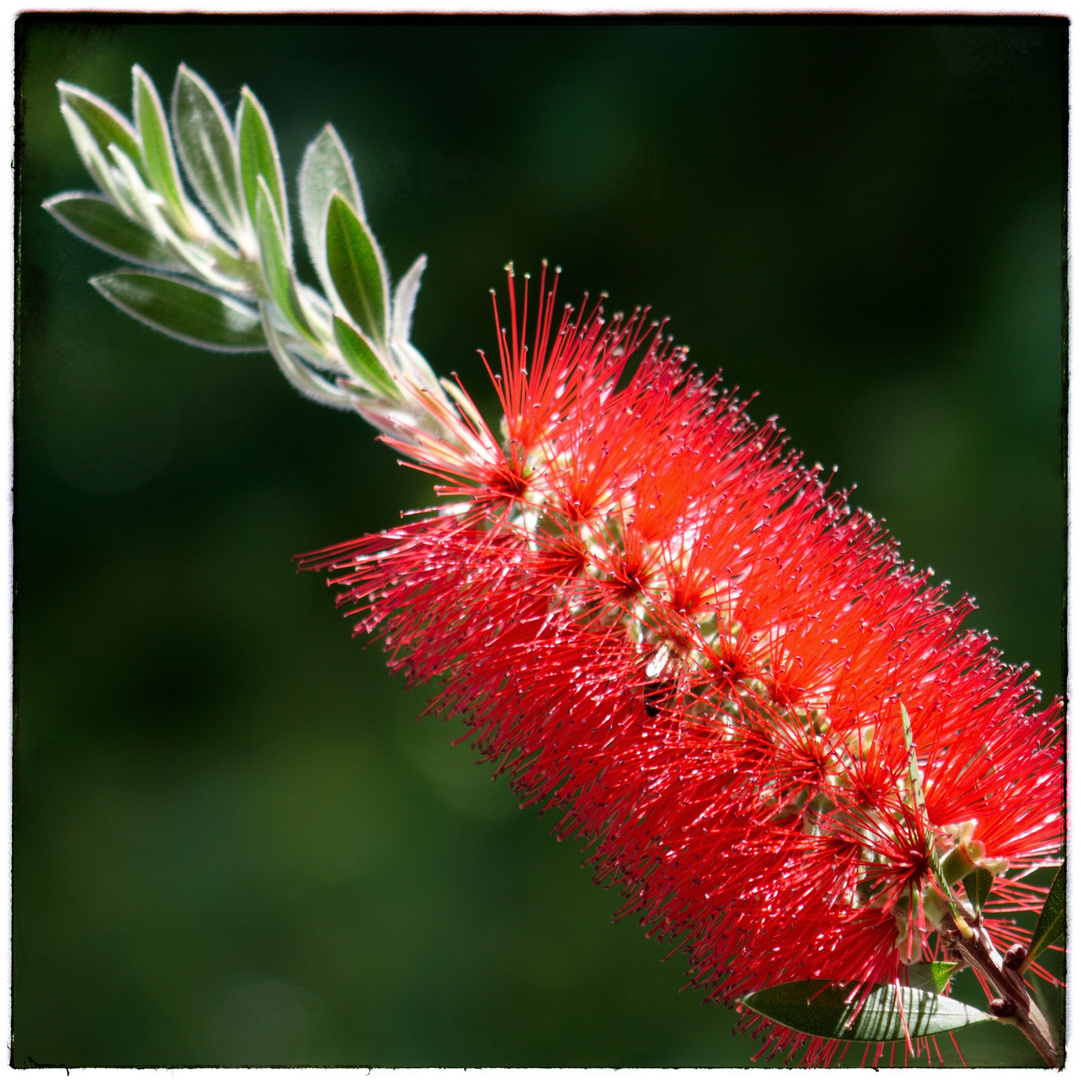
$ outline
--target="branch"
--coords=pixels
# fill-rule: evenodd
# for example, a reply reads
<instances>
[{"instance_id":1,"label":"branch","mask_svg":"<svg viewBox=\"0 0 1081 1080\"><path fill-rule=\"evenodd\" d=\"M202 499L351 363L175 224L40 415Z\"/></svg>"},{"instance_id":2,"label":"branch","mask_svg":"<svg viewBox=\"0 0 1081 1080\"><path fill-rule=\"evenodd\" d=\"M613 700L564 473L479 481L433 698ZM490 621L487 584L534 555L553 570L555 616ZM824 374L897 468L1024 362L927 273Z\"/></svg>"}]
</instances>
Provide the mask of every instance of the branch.
<instances>
[{"instance_id":1,"label":"branch","mask_svg":"<svg viewBox=\"0 0 1081 1080\"><path fill-rule=\"evenodd\" d=\"M1006 960L998 953L980 919L958 908L958 915L964 922L968 933L953 923L948 913L937 927L942 939L961 955L965 962L995 990L998 996L990 1002L988 1011L1001 1021L1017 1027L1032 1044L1049 1067L1063 1068L1063 1052L1046 1018L1033 1001L1023 980L1012 965L1013 956L1009 954Z\"/></svg>"}]
</instances>

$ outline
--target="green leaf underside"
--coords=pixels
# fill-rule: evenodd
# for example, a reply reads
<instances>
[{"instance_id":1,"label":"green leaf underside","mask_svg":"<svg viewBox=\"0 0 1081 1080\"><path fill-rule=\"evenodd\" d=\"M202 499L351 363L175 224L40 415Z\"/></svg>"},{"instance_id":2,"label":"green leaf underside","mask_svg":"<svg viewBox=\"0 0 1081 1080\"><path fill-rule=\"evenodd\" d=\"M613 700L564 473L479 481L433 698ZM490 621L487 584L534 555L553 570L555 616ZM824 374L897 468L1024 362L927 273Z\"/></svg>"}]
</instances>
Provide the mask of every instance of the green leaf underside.
<instances>
[{"instance_id":1,"label":"green leaf underside","mask_svg":"<svg viewBox=\"0 0 1081 1080\"><path fill-rule=\"evenodd\" d=\"M947 962L936 961L934 962L920 962L908 965L906 969L908 984L911 988L938 994L943 993L958 965Z\"/></svg>"},{"instance_id":2,"label":"green leaf underside","mask_svg":"<svg viewBox=\"0 0 1081 1080\"><path fill-rule=\"evenodd\" d=\"M421 255L414 262L410 268L397 284L392 307L392 334L403 342L408 341L411 335L412 317L422 274L426 268L427 262L426 256Z\"/></svg>"},{"instance_id":3,"label":"green leaf underside","mask_svg":"<svg viewBox=\"0 0 1081 1080\"><path fill-rule=\"evenodd\" d=\"M380 259L371 233L342 195L336 192L331 199L327 217L326 250L329 272L339 298L353 320L369 338L381 346L386 342L386 286Z\"/></svg>"},{"instance_id":4,"label":"green leaf underside","mask_svg":"<svg viewBox=\"0 0 1081 1080\"><path fill-rule=\"evenodd\" d=\"M337 189L363 220L364 212L360 192L349 158L335 130L328 124L306 150L299 179L300 208L305 241L320 280L329 293L332 283L328 274L325 239L326 216L332 194Z\"/></svg>"},{"instance_id":5,"label":"green leaf underside","mask_svg":"<svg viewBox=\"0 0 1081 1080\"><path fill-rule=\"evenodd\" d=\"M990 1020L990 1015L954 999L920 989L882 985L873 988L859 1007L859 990L856 984L831 984L823 979L777 985L744 997L743 1005L789 1028L814 1036L860 1042L886 1042L913 1038L937 1034ZM845 1001L851 994L852 1004Z\"/></svg>"},{"instance_id":6,"label":"green leaf underside","mask_svg":"<svg viewBox=\"0 0 1081 1080\"><path fill-rule=\"evenodd\" d=\"M270 192L264 177L259 176L256 209L256 225L265 280L269 292L275 303L297 330L312 341L317 341L302 310L296 285L295 274L289 260L289 251L284 244L280 222L272 202Z\"/></svg>"},{"instance_id":7,"label":"green leaf underside","mask_svg":"<svg viewBox=\"0 0 1081 1080\"><path fill-rule=\"evenodd\" d=\"M151 187L164 196L168 204L178 215L183 216L183 200L176 163L173 155L172 142L161 103L153 83L137 65L133 70L135 110L138 130L142 143L144 164Z\"/></svg>"},{"instance_id":8,"label":"green leaf underside","mask_svg":"<svg viewBox=\"0 0 1081 1080\"><path fill-rule=\"evenodd\" d=\"M108 194L118 204L124 203L124 196L113 172L111 164L112 156L110 151L103 151L96 137L78 113L64 101L61 106L61 112L80 157L91 176L100 189ZM138 166L133 164L132 168L138 171ZM131 160L120 154L126 160Z\"/></svg>"},{"instance_id":9,"label":"green leaf underside","mask_svg":"<svg viewBox=\"0 0 1081 1080\"><path fill-rule=\"evenodd\" d=\"M1044 905L1034 930L1026 958L1026 967L1062 934L1065 928L1066 912L1066 882L1065 863L1059 868L1051 885Z\"/></svg>"},{"instance_id":10,"label":"green leaf underside","mask_svg":"<svg viewBox=\"0 0 1081 1080\"><path fill-rule=\"evenodd\" d=\"M964 877L963 882L967 896L977 915L981 910L991 890L994 880L994 874L985 868L980 867Z\"/></svg>"},{"instance_id":11,"label":"green leaf underside","mask_svg":"<svg viewBox=\"0 0 1081 1080\"><path fill-rule=\"evenodd\" d=\"M186 172L197 194L216 221L234 238L243 226L235 143L230 126L218 99L203 80L182 64L175 83L173 99L173 122L178 150Z\"/></svg>"},{"instance_id":12,"label":"green leaf underside","mask_svg":"<svg viewBox=\"0 0 1081 1080\"><path fill-rule=\"evenodd\" d=\"M116 256L157 268L179 270L185 265L145 229L125 216L112 202L102 196L84 193L55 196L43 205L54 217L79 237Z\"/></svg>"},{"instance_id":13,"label":"green leaf underside","mask_svg":"<svg viewBox=\"0 0 1081 1080\"><path fill-rule=\"evenodd\" d=\"M258 313L237 300L173 277L141 271L120 271L92 278L91 283L108 299L123 311L158 330L188 343L221 351L255 351L268 348Z\"/></svg>"},{"instance_id":14,"label":"green leaf underside","mask_svg":"<svg viewBox=\"0 0 1081 1080\"><path fill-rule=\"evenodd\" d=\"M79 87L62 82L57 84L63 101L81 118L103 153L107 153L109 144L114 144L135 163L141 163L142 153L138 138L133 128L114 108L102 99Z\"/></svg>"},{"instance_id":15,"label":"green leaf underside","mask_svg":"<svg viewBox=\"0 0 1081 1080\"><path fill-rule=\"evenodd\" d=\"M264 333L271 352L284 376L301 394L311 399L339 409L350 409L352 405L349 399L292 354L273 323L267 303L260 304L262 314Z\"/></svg>"},{"instance_id":16,"label":"green leaf underside","mask_svg":"<svg viewBox=\"0 0 1081 1080\"><path fill-rule=\"evenodd\" d=\"M262 106L246 86L242 91L242 98L237 124L241 186L252 224L257 227L258 178L262 176L272 197L281 227L286 250L291 250L291 240L284 186L280 161L273 133Z\"/></svg>"},{"instance_id":17,"label":"green leaf underside","mask_svg":"<svg viewBox=\"0 0 1081 1080\"><path fill-rule=\"evenodd\" d=\"M396 385L383 366L369 342L350 325L338 316L333 315L335 337L343 357L362 382L380 396L399 401L401 396Z\"/></svg>"}]
</instances>

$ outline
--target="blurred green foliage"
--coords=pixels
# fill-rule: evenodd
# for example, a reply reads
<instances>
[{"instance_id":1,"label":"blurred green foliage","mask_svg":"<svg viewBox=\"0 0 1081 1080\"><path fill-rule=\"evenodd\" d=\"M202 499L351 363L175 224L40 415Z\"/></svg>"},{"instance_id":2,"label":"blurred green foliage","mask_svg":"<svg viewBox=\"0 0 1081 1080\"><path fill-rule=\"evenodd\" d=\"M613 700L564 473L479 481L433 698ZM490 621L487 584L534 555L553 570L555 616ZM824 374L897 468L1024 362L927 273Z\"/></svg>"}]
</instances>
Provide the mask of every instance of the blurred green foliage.
<instances>
[{"instance_id":1,"label":"blurred green foliage","mask_svg":"<svg viewBox=\"0 0 1081 1080\"><path fill-rule=\"evenodd\" d=\"M495 348L489 296L510 257L524 271L546 257L566 268L564 297L607 289L612 309L650 303L701 367L759 394L753 415L778 414L807 460L839 465L838 484L861 482L853 500L888 520L906 556L975 595L1009 660L1039 666L1046 694L1061 693L1065 515L1062 483L1065 21L903 22L518 21L165 21L24 15L16 24L20 107L15 629L17 709L14 819L13 1062L70 1065L738 1065L749 1061L751 1041L729 1037L734 1017L685 993L682 962L628 921L605 925L620 898L592 887L577 845L552 843L540 821L434 717L413 723L425 697L386 675L378 649L353 641L320 580L293 576L290 556L395 523L399 509L430 504L430 489L353 418L300 400L263 355L215 356L160 337L111 309L85 282L113 262L63 231L39 206L48 195L89 186L58 114L56 79L82 84L130 112L130 65L143 64L167 97L179 61L188 62L233 109L246 82L269 109L291 177L307 141L331 120L354 155L370 218L396 277L421 250L430 256L413 338L441 374L453 371L491 408L476 347ZM968 1061L1002 1061L993 1038L980 1028Z\"/></svg>"}]
</instances>

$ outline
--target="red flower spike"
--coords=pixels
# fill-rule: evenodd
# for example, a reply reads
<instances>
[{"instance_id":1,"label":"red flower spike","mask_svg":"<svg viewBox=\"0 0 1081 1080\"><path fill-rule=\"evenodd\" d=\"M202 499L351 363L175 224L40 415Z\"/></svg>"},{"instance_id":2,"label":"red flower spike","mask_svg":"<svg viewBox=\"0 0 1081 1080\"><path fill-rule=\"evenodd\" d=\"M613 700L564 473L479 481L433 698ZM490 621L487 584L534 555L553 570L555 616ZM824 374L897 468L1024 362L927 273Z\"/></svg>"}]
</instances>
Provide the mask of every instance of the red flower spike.
<instances>
[{"instance_id":1,"label":"red flower spike","mask_svg":"<svg viewBox=\"0 0 1081 1080\"><path fill-rule=\"evenodd\" d=\"M606 321L600 306L555 314L556 287L542 274L536 324L518 312L512 279L510 336L501 332L495 385L504 414L499 440L460 391L462 448L414 431L411 441L384 438L458 501L398 528L304 557L303 568L329 570L358 631L384 636L392 668L418 683L439 677L444 688L431 707L462 715L475 745L513 781L524 803L539 800L562 808L557 834L579 833L591 844L598 878L617 880L651 934L680 940L691 959L691 981L727 1004L771 984L808 979L904 986L908 962L937 955L931 909L964 897L961 886L936 881L935 861L960 846L1001 870L983 924L1000 950L1020 936L1000 912L1039 909L1042 892L1019 878L1060 854L1064 789L1061 702L1039 711L1032 676L1002 663L986 635L958 630L972 602L944 603L944 590L901 562L885 530L799 462L774 422L754 425L735 396L695 372L643 311ZM804 1054L804 1064L829 1064L839 1044L794 1033L750 1013L740 1026L764 1037L764 1053ZM902 1053L932 1059L928 1040L916 1038Z\"/></svg>"}]
</instances>

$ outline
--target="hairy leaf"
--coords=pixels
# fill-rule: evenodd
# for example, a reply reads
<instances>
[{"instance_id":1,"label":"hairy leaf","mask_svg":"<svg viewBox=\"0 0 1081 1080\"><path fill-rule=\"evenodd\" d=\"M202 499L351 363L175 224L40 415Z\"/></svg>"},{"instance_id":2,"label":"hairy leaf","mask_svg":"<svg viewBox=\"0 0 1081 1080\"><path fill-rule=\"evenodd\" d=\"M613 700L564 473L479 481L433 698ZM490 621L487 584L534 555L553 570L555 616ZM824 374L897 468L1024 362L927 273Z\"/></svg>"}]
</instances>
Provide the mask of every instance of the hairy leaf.
<instances>
[{"instance_id":1,"label":"hairy leaf","mask_svg":"<svg viewBox=\"0 0 1081 1080\"><path fill-rule=\"evenodd\" d=\"M172 253L155 239L149 231L127 217L108 199L102 195L87 193L66 193L49 198L43 205L56 219L79 237L112 254L136 263L161 269L178 270L184 269L184 264Z\"/></svg>"},{"instance_id":2,"label":"hairy leaf","mask_svg":"<svg viewBox=\"0 0 1081 1080\"><path fill-rule=\"evenodd\" d=\"M78 153L85 167L99 188L104 192L119 206L130 207L130 203L112 168L108 152L103 150L95 137L80 115L67 104L61 103L61 112Z\"/></svg>"},{"instance_id":3,"label":"hairy leaf","mask_svg":"<svg viewBox=\"0 0 1081 1080\"><path fill-rule=\"evenodd\" d=\"M165 242L166 238L179 239L176 232L164 216L161 202L146 184L137 165L114 145L109 148L113 163L112 177L123 197L123 203L152 233L159 242Z\"/></svg>"},{"instance_id":4,"label":"hairy leaf","mask_svg":"<svg viewBox=\"0 0 1081 1080\"><path fill-rule=\"evenodd\" d=\"M303 311L299 297L295 273L291 263L290 251L284 244L281 225L265 178L260 176L258 180L258 189L256 207L256 227L264 276L268 291L277 307L300 333L314 342L318 341Z\"/></svg>"},{"instance_id":5,"label":"hairy leaf","mask_svg":"<svg viewBox=\"0 0 1081 1080\"><path fill-rule=\"evenodd\" d=\"M227 234L235 238L242 230L244 221L237 168L237 147L231 126L217 97L207 84L193 71L181 64L175 81L172 103L173 126L179 155L193 188L210 213Z\"/></svg>"},{"instance_id":6,"label":"hairy leaf","mask_svg":"<svg viewBox=\"0 0 1081 1080\"><path fill-rule=\"evenodd\" d=\"M988 1014L956 1000L923 990L887 985L875 986L859 1006L860 992L857 984L834 985L823 979L777 985L744 997L741 1004L787 1027L814 1036L864 1042L890 1041L931 1035L991 1020Z\"/></svg>"},{"instance_id":7,"label":"hairy leaf","mask_svg":"<svg viewBox=\"0 0 1081 1080\"><path fill-rule=\"evenodd\" d=\"M363 221L364 213L360 191L348 154L332 125L327 125L306 150L299 177L299 194L302 225L305 239L311 259L323 286L329 292L333 286L328 272L325 243L327 213L332 194L336 190L347 200Z\"/></svg>"},{"instance_id":8,"label":"hairy leaf","mask_svg":"<svg viewBox=\"0 0 1081 1080\"><path fill-rule=\"evenodd\" d=\"M84 89L62 81L56 84L61 97L62 106L66 106L80 118L95 141L102 154L107 154L109 145L114 144L134 162L142 162L142 149L136 131L125 117L106 101Z\"/></svg>"},{"instance_id":9,"label":"hairy leaf","mask_svg":"<svg viewBox=\"0 0 1081 1080\"><path fill-rule=\"evenodd\" d=\"M168 205L182 221L186 217L185 204L171 138L162 105L154 84L137 64L133 69L133 95L135 119L142 146L142 162L151 187L164 197Z\"/></svg>"},{"instance_id":10,"label":"hairy leaf","mask_svg":"<svg viewBox=\"0 0 1081 1080\"><path fill-rule=\"evenodd\" d=\"M331 197L326 226L326 250L329 273L338 297L347 312L366 335L381 348L386 346L388 291L387 277L380 252L369 229L338 191Z\"/></svg>"},{"instance_id":11,"label":"hairy leaf","mask_svg":"<svg viewBox=\"0 0 1081 1080\"><path fill-rule=\"evenodd\" d=\"M98 291L123 311L150 326L182 341L214 350L230 352L254 351L268 348L258 313L240 301L195 284L168 275L132 270L101 275L90 280Z\"/></svg>"},{"instance_id":12,"label":"hairy leaf","mask_svg":"<svg viewBox=\"0 0 1081 1080\"><path fill-rule=\"evenodd\" d=\"M303 395L317 402L344 410L352 408L353 398L302 363L289 349L274 324L267 304L261 301L260 308L265 338L281 371L288 381Z\"/></svg>"},{"instance_id":13,"label":"hairy leaf","mask_svg":"<svg viewBox=\"0 0 1081 1080\"><path fill-rule=\"evenodd\" d=\"M350 368L364 384L374 391L380 397L392 400L400 400L401 394L370 343L348 323L336 315L333 317L335 337L343 356Z\"/></svg>"},{"instance_id":14,"label":"hairy leaf","mask_svg":"<svg viewBox=\"0 0 1081 1080\"><path fill-rule=\"evenodd\" d=\"M270 123L261 105L248 88L242 89L237 126L241 188L251 222L257 228L257 213L258 179L262 175L270 193L281 228L285 249L291 252L292 242L283 176L277 147Z\"/></svg>"},{"instance_id":15,"label":"hairy leaf","mask_svg":"<svg viewBox=\"0 0 1081 1080\"><path fill-rule=\"evenodd\" d=\"M408 341L411 333L412 316L420 286L420 280L427 264L426 256L420 255L397 284L394 295L392 321L392 335L402 342Z\"/></svg>"}]
</instances>

